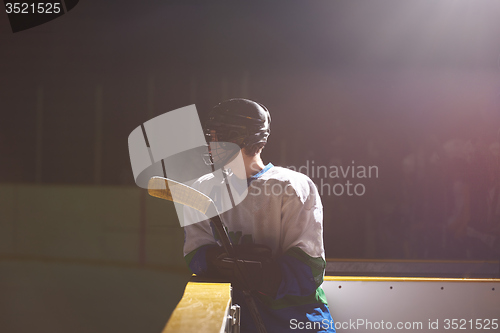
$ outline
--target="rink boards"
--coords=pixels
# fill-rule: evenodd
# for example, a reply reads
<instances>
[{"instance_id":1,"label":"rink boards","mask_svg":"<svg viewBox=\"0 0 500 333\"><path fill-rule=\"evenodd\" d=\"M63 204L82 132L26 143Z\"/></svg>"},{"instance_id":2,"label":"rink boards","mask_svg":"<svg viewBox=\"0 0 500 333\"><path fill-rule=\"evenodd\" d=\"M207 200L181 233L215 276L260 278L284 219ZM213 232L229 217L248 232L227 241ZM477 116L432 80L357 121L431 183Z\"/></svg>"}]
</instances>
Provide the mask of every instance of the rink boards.
<instances>
[{"instance_id":1,"label":"rink boards","mask_svg":"<svg viewBox=\"0 0 500 333\"><path fill-rule=\"evenodd\" d=\"M487 332L500 332L500 279L419 278L405 277L367 277L325 276L323 288L327 297L334 322L323 322L322 327L334 326L338 332L367 332L391 330L409 332L437 332L448 331ZM203 327L203 332L227 332L227 318L231 304L228 284L189 282L183 298L171 317L163 333L182 332L197 327ZM290 320L290 332L299 332L311 327L312 323ZM193 314L203 312L203 317ZM197 322L196 317L203 319Z\"/></svg>"}]
</instances>

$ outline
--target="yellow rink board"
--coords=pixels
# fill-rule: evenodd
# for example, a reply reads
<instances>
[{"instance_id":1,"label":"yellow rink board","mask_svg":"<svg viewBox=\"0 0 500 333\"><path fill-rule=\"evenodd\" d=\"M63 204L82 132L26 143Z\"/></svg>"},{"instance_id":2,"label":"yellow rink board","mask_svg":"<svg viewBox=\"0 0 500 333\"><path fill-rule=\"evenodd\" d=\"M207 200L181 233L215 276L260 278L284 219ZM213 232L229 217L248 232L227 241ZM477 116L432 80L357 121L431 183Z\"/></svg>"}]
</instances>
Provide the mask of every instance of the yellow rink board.
<instances>
[{"instance_id":1,"label":"yellow rink board","mask_svg":"<svg viewBox=\"0 0 500 333\"><path fill-rule=\"evenodd\" d=\"M183 332L181 333L194 332L219 333L225 323L224 319L227 313L231 303L231 287L229 283L213 283L189 282L186 286L184 294L181 300L175 309L163 332L164 333Z\"/></svg>"},{"instance_id":2,"label":"yellow rink board","mask_svg":"<svg viewBox=\"0 0 500 333\"><path fill-rule=\"evenodd\" d=\"M488 282L499 283L500 279L490 278L454 278L420 277L379 277L357 276L324 276L324 281L352 281L375 282L472 282L476 283L483 282Z\"/></svg>"},{"instance_id":3,"label":"yellow rink board","mask_svg":"<svg viewBox=\"0 0 500 333\"><path fill-rule=\"evenodd\" d=\"M485 307L490 307L494 313L498 307L498 300L491 293L495 291L494 284L500 283L500 279L445 278L399 277L336 276L324 276L325 283L323 287L326 293L332 297L339 305L331 307L337 309L331 312L341 318L352 318L352 313L359 312L359 305L353 306L351 299L361 299L371 293L381 292L377 285L386 282L405 282L407 289L397 288L392 291L391 297L397 297L396 290L403 293L403 300L409 295L416 295L415 288L424 292L429 291L421 286L416 286L415 282L451 283L457 286L461 284L472 286L476 282L484 295L494 297L490 301L491 307L485 303ZM231 302L231 287L229 283L211 282L196 282L196 276L186 285L183 297L175 309L162 333L185 332L210 332L219 333L224 331L225 321ZM346 292L356 292L360 287L348 289L344 288L338 289L335 284L335 289L329 288L333 282L365 282L364 290L361 295L348 295L347 299L341 299ZM441 301L453 296L447 293L451 285L447 285L444 291L436 295ZM423 311L416 302L417 306L411 313L418 313ZM483 288L480 283L492 283L493 287ZM388 313L394 313L398 310L389 308ZM460 300L460 304L473 304ZM466 311L468 307L461 307L460 311ZM377 299L382 299L385 294L381 294ZM460 287L459 291L464 292L464 288ZM340 309L347 313L339 313ZM371 309L377 309L375 304ZM449 315L456 314L457 310ZM364 313L370 313L369 309ZM487 293L481 289L488 290ZM408 303L404 300L402 304ZM477 293L475 290L472 294Z\"/></svg>"}]
</instances>

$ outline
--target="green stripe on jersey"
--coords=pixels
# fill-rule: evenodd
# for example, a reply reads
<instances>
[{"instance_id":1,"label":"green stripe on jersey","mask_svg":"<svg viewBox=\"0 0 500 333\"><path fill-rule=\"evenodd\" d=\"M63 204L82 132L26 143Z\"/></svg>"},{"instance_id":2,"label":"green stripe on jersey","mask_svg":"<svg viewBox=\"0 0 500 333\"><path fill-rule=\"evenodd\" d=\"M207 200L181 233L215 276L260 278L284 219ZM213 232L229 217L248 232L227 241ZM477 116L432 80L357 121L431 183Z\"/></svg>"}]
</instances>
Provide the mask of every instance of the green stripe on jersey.
<instances>
[{"instance_id":1,"label":"green stripe on jersey","mask_svg":"<svg viewBox=\"0 0 500 333\"><path fill-rule=\"evenodd\" d=\"M323 283L324 273L326 266L325 260L321 257L314 258L310 256L301 249L297 247L292 247L284 254L290 256L302 262L311 268L312 273L317 287L318 287Z\"/></svg>"},{"instance_id":2,"label":"green stripe on jersey","mask_svg":"<svg viewBox=\"0 0 500 333\"><path fill-rule=\"evenodd\" d=\"M314 293L308 296L299 296L287 295L277 300L272 299L272 297L258 293L254 294L265 304L270 308L274 310L282 309L290 307L315 303L319 303L328 304L327 301L326 296L322 288L318 287Z\"/></svg>"}]
</instances>

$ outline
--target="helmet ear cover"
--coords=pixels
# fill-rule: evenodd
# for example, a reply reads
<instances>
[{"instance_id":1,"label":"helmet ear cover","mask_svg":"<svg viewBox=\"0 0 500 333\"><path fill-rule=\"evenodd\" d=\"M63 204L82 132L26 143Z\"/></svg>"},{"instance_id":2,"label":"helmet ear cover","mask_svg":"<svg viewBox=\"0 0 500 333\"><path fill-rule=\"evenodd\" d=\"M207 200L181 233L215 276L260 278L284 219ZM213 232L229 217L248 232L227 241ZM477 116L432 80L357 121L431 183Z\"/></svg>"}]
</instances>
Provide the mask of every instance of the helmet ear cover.
<instances>
[{"instance_id":1,"label":"helmet ear cover","mask_svg":"<svg viewBox=\"0 0 500 333\"><path fill-rule=\"evenodd\" d=\"M223 126L225 125L220 125L218 126L211 126L205 130L205 135L207 142L217 141L222 142L229 142L234 143L242 148L246 137L248 136L248 131L244 126L232 125ZM212 137L212 131L215 135L215 138Z\"/></svg>"}]
</instances>

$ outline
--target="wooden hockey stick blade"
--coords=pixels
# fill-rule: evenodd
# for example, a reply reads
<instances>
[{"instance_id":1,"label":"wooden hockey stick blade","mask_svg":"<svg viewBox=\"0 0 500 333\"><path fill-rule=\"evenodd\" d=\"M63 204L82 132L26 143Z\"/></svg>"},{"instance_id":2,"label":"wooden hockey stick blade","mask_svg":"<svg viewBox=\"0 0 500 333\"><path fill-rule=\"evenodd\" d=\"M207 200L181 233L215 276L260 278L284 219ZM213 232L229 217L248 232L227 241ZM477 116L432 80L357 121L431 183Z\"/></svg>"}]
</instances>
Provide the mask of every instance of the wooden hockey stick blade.
<instances>
[{"instance_id":1,"label":"wooden hockey stick blade","mask_svg":"<svg viewBox=\"0 0 500 333\"><path fill-rule=\"evenodd\" d=\"M167 178L161 177L152 177L148 183L148 193L152 196L188 206L208 216L212 220L213 224L216 229L223 247L230 256L237 256L231 243L215 205L211 198L191 187Z\"/></svg>"},{"instance_id":2,"label":"wooden hockey stick blade","mask_svg":"<svg viewBox=\"0 0 500 333\"><path fill-rule=\"evenodd\" d=\"M184 184L162 177L152 177L148 183L148 193L152 196L178 203L188 206L205 214L213 204L211 198L197 190Z\"/></svg>"}]
</instances>

